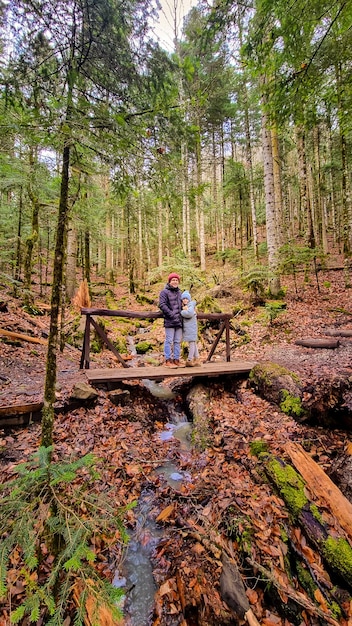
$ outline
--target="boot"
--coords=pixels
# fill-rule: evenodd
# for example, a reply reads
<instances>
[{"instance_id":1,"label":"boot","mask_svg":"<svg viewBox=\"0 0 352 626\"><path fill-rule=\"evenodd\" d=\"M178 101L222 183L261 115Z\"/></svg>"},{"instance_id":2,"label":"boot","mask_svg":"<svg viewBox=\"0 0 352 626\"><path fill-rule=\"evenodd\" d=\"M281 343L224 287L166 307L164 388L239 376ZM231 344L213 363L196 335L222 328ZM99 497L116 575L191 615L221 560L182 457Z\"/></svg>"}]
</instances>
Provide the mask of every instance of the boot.
<instances>
[{"instance_id":1,"label":"boot","mask_svg":"<svg viewBox=\"0 0 352 626\"><path fill-rule=\"evenodd\" d=\"M179 359L174 359L173 362L176 367L180 367L182 365Z\"/></svg>"},{"instance_id":2,"label":"boot","mask_svg":"<svg viewBox=\"0 0 352 626\"><path fill-rule=\"evenodd\" d=\"M195 360L187 360L186 363L186 367L193 367L197 364L193 361Z\"/></svg>"},{"instance_id":3,"label":"boot","mask_svg":"<svg viewBox=\"0 0 352 626\"><path fill-rule=\"evenodd\" d=\"M201 366L202 364L202 363L199 358L195 358L194 360L193 358L193 365L196 366Z\"/></svg>"},{"instance_id":4,"label":"boot","mask_svg":"<svg viewBox=\"0 0 352 626\"><path fill-rule=\"evenodd\" d=\"M177 368L177 365L175 365L173 360L169 359L166 359L165 364L166 367L173 368L173 369Z\"/></svg>"}]
</instances>

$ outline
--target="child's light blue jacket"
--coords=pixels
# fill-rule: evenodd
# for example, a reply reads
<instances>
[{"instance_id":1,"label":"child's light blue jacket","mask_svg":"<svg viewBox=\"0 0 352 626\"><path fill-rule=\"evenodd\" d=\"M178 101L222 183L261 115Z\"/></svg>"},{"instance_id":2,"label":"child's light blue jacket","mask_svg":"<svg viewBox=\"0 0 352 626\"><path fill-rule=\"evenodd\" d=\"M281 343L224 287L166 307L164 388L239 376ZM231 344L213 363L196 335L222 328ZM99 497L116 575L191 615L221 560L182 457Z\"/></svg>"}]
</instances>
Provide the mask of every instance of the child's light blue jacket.
<instances>
[{"instance_id":1,"label":"child's light blue jacket","mask_svg":"<svg viewBox=\"0 0 352 626\"><path fill-rule=\"evenodd\" d=\"M181 309L181 313L183 321L183 332L182 341L197 341L198 336L197 321L197 317L195 309L197 301L193 300L188 303L188 310Z\"/></svg>"}]
</instances>

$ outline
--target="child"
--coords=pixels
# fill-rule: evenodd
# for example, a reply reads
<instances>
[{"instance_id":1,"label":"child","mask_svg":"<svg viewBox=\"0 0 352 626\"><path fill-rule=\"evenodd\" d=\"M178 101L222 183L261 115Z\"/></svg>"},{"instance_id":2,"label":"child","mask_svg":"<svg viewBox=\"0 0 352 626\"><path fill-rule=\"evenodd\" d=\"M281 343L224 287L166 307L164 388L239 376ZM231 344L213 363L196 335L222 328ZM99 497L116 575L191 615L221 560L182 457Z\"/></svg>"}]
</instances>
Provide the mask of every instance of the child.
<instances>
[{"instance_id":1,"label":"child","mask_svg":"<svg viewBox=\"0 0 352 626\"><path fill-rule=\"evenodd\" d=\"M159 298L159 305L164 317L165 337L164 350L165 364L167 367L174 368L181 365L180 358L180 347L182 336L181 297L181 291L179 288L180 276L174 272L168 276L168 282L166 286L161 292Z\"/></svg>"},{"instance_id":2,"label":"child","mask_svg":"<svg viewBox=\"0 0 352 626\"><path fill-rule=\"evenodd\" d=\"M183 320L183 334L182 338L184 342L188 342L188 358L186 362L186 366L191 367L198 365L200 365L199 358L199 354L197 346L198 331L196 309L195 311L196 301L191 299L191 295L188 291L184 291L181 296L182 302L182 308L181 313Z\"/></svg>"}]
</instances>

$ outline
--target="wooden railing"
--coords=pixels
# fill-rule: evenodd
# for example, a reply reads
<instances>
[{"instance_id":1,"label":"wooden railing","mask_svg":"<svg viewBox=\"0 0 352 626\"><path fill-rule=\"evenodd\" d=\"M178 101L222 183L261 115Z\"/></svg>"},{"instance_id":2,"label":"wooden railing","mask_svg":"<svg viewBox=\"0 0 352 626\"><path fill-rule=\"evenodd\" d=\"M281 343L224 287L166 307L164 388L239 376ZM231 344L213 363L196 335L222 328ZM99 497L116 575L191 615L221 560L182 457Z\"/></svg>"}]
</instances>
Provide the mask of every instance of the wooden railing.
<instances>
[{"instance_id":1,"label":"wooden railing","mask_svg":"<svg viewBox=\"0 0 352 626\"><path fill-rule=\"evenodd\" d=\"M105 317L121 317L129 319L148 319L152 320L164 317L160 311L146 312L138 312L126 310L113 310L93 308L81 308L81 314L86 316L86 320L84 338L80 363L80 369L89 369L90 363L90 327L92 326L102 340L113 353L122 366L126 368L131 367L123 358L109 339L104 331L94 318L94 316ZM197 313L198 320L215 320L222 321L221 325L208 354L206 361L210 361L223 333L225 330L226 350L226 361L230 362L230 320L233 315L222 313Z\"/></svg>"}]
</instances>

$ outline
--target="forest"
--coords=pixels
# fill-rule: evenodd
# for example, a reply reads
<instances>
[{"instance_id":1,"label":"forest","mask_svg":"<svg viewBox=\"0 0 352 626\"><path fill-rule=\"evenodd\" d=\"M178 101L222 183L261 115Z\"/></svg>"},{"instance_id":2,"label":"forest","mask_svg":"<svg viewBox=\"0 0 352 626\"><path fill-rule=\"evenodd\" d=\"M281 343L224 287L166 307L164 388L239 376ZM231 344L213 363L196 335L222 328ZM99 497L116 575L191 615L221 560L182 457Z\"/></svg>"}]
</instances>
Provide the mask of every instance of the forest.
<instances>
[{"instance_id":1,"label":"forest","mask_svg":"<svg viewBox=\"0 0 352 626\"><path fill-rule=\"evenodd\" d=\"M0 0L1 91L0 96L0 467L0 624L143 626L315 625L352 623L352 531L349 520L352 492L349 433L352 425L351 319L352 225L352 4L346 0L199 1L184 18L182 32L176 28L179 0L171 1L174 20L173 51L163 49L152 31L160 8L158 0ZM198 312L231 314L231 357L257 363L248 376L184 380L146 386L137 382L73 394L72 388L86 381L79 366L84 334L83 308L155 312L169 273L176 271L197 300ZM120 356L137 367L162 365L163 320L103 319L97 320ZM121 566L129 561L127 543L148 554L153 580L152 602L138 616L134 612L142 592ZM205 362L214 340L219 342L214 361L221 363L229 355L215 323L199 322L200 353ZM91 368L120 367L120 363L92 331ZM192 434L180 443L176 436L160 441L180 410L192 423ZM176 482L163 480L163 462L171 463Z\"/></svg>"}]
</instances>

